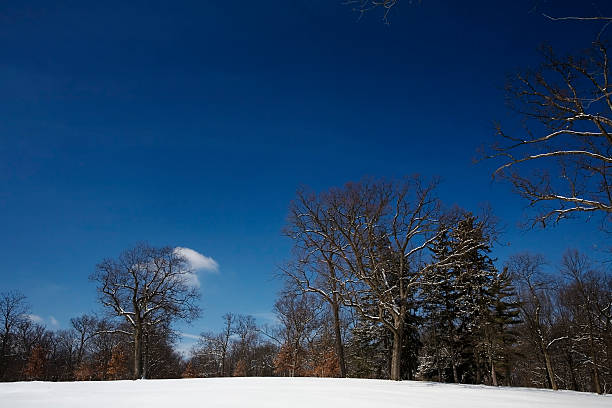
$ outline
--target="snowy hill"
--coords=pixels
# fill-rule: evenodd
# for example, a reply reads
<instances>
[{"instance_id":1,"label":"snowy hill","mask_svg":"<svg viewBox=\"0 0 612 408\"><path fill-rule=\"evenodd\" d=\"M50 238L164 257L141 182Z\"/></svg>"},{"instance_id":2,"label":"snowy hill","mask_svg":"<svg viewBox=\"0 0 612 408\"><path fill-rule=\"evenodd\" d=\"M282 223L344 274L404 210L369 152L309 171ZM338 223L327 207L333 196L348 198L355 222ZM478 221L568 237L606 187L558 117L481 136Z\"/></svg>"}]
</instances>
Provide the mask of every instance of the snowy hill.
<instances>
[{"instance_id":1,"label":"snowy hill","mask_svg":"<svg viewBox=\"0 0 612 408\"><path fill-rule=\"evenodd\" d=\"M564 391L555 392L546 390L461 385L406 381L401 382L353 379L288 378L215 378L207 379L160 380L56 383L40 382L0 383L0 407L12 408L49 406L57 408L72 407L112 408L121 407L173 408L184 407L228 407L267 408L279 407L302 408L346 407L357 408L393 407L412 408L465 408L542 407L569 408L612 407L612 396L601 396L593 394Z\"/></svg>"}]
</instances>

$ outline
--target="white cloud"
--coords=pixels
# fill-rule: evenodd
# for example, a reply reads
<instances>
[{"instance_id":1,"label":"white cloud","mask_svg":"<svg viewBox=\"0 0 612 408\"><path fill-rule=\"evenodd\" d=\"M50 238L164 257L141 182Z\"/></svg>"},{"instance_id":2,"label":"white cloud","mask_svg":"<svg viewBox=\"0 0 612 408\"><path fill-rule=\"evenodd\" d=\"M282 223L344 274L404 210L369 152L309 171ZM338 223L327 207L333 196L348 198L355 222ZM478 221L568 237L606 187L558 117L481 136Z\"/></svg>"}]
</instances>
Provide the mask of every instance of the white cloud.
<instances>
[{"instance_id":1,"label":"white cloud","mask_svg":"<svg viewBox=\"0 0 612 408\"><path fill-rule=\"evenodd\" d=\"M175 253L185 258L193 272L188 278L187 284L200 287L199 279L196 273L205 271L206 272L218 273L219 265L213 258L206 256L192 249L183 247L177 247L174 249Z\"/></svg>"},{"instance_id":2,"label":"white cloud","mask_svg":"<svg viewBox=\"0 0 612 408\"><path fill-rule=\"evenodd\" d=\"M201 336L188 333L182 332L180 332L180 335L185 338L194 339L198 340L202 337Z\"/></svg>"},{"instance_id":3,"label":"white cloud","mask_svg":"<svg viewBox=\"0 0 612 408\"><path fill-rule=\"evenodd\" d=\"M60 326L59 322L55 317L50 315L48 319L46 319L39 315L35 314L25 314L27 315L22 315L34 323L43 325L47 323L48 322L51 326L56 327L56 328Z\"/></svg>"},{"instance_id":4,"label":"white cloud","mask_svg":"<svg viewBox=\"0 0 612 408\"><path fill-rule=\"evenodd\" d=\"M25 316L31 321L35 323L41 324L45 321L44 320L41 316L34 314L29 314Z\"/></svg>"},{"instance_id":5,"label":"white cloud","mask_svg":"<svg viewBox=\"0 0 612 408\"><path fill-rule=\"evenodd\" d=\"M189 263L191 267L195 270L200 271L218 272L218 263L212 258L204 255L192 249L188 248L180 247L175 248L175 252L183 256Z\"/></svg>"}]
</instances>

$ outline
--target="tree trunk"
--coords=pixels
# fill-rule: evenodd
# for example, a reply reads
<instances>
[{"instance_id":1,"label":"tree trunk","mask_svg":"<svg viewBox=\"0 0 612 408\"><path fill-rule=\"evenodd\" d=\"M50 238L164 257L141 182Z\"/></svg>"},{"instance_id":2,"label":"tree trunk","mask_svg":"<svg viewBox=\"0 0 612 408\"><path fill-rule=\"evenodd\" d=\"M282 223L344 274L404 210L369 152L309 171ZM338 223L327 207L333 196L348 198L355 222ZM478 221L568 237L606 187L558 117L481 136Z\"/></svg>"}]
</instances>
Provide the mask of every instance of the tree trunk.
<instances>
[{"instance_id":1,"label":"tree trunk","mask_svg":"<svg viewBox=\"0 0 612 408\"><path fill-rule=\"evenodd\" d=\"M146 379L148 375L149 350L148 349L149 344L148 333L147 329L145 329L143 333L142 348L142 361L141 366L142 366L140 379Z\"/></svg>"},{"instance_id":2,"label":"tree trunk","mask_svg":"<svg viewBox=\"0 0 612 408\"><path fill-rule=\"evenodd\" d=\"M491 371L491 375L492 385L494 386L498 386L497 379L496 375L495 368L492 356L492 353L489 353L489 360Z\"/></svg>"},{"instance_id":3,"label":"tree trunk","mask_svg":"<svg viewBox=\"0 0 612 408\"><path fill-rule=\"evenodd\" d=\"M457 369L457 365L455 360L454 351L451 358L451 360L453 373L453 377L454 383L459 383L459 381Z\"/></svg>"},{"instance_id":4,"label":"tree trunk","mask_svg":"<svg viewBox=\"0 0 612 408\"><path fill-rule=\"evenodd\" d=\"M506 386L512 386L512 377L511 360L509 354L510 353L505 353L505 368L506 382Z\"/></svg>"},{"instance_id":5,"label":"tree trunk","mask_svg":"<svg viewBox=\"0 0 612 408\"><path fill-rule=\"evenodd\" d=\"M142 329L137 326L134 332L134 364L133 379L136 380L141 378L142 372Z\"/></svg>"},{"instance_id":6,"label":"tree trunk","mask_svg":"<svg viewBox=\"0 0 612 408\"><path fill-rule=\"evenodd\" d=\"M397 381L401 380L401 373L402 335L401 330L396 330L393 334L392 356L391 367L390 378Z\"/></svg>"},{"instance_id":7,"label":"tree trunk","mask_svg":"<svg viewBox=\"0 0 612 408\"><path fill-rule=\"evenodd\" d=\"M566 350L566 358L568 365L572 385L572 389L575 391L579 391L579 389L575 373L575 371L573 359L570 352Z\"/></svg>"},{"instance_id":8,"label":"tree trunk","mask_svg":"<svg viewBox=\"0 0 612 408\"><path fill-rule=\"evenodd\" d=\"M542 347L546 366L547 374L551 388L551 389L555 390L559 390L555 379L550 357L548 351L545 346L542 343Z\"/></svg>"},{"instance_id":9,"label":"tree trunk","mask_svg":"<svg viewBox=\"0 0 612 408\"><path fill-rule=\"evenodd\" d=\"M335 349L339 365L340 375L341 379L346 377L346 367L344 349L340 324L340 318L339 309L340 309L335 270L334 264L330 261L328 261L328 266L331 279L332 291L332 308L334 323L335 341Z\"/></svg>"},{"instance_id":10,"label":"tree trunk","mask_svg":"<svg viewBox=\"0 0 612 408\"><path fill-rule=\"evenodd\" d=\"M341 335L340 319L339 314L339 307L338 302L337 295L334 291L333 298L334 303L332 304L334 324L335 338L335 347L339 365L340 375L341 379L346 377L346 367L343 342Z\"/></svg>"},{"instance_id":11,"label":"tree trunk","mask_svg":"<svg viewBox=\"0 0 612 408\"><path fill-rule=\"evenodd\" d=\"M221 369L222 373L222 377L225 377L226 375L226 352L227 351L223 350L222 355L222 365Z\"/></svg>"},{"instance_id":12,"label":"tree trunk","mask_svg":"<svg viewBox=\"0 0 612 408\"><path fill-rule=\"evenodd\" d=\"M597 394L602 394L598 369L598 358L597 351L595 345L594 339L593 328L594 324L593 324L589 309L589 343L591 351L593 364L592 366L594 389Z\"/></svg>"},{"instance_id":13,"label":"tree trunk","mask_svg":"<svg viewBox=\"0 0 612 408\"><path fill-rule=\"evenodd\" d=\"M7 352L8 342L9 331L10 330L6 329L2 339L2 346L0 358L0 380L4 380L5 370L6 372L5 366L9 365L8 364L6 356Z\"/></svg>"}]
</instances>

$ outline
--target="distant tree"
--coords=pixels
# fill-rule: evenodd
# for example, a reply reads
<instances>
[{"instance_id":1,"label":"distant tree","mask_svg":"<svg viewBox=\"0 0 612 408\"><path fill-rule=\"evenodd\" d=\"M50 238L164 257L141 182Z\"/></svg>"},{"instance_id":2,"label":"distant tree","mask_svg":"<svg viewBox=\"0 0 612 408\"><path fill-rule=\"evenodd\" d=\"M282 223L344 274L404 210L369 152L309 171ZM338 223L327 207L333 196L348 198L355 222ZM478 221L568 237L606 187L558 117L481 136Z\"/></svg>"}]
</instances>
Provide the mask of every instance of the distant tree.
<instances>
[{"instance_id":1,"label":"distant tree","mask_svg":"<svg viewBox=\"0 0 612 408\"><path fill-rule=\"evenodd\" d=\"M28 320L27 314L29 313L29 308L27 304L25 295L18 292L2 292L0 295L0 320L1 330L0 367L0 380L4 379L9 362L13 353L12 348L16 338L16 330L18 326Z\"/></svg>"},{"instance_id":2,"label":"distant tree","mask_svg":"<svg viewBox=\"0 0 612 408\"><path fill-rule=\"evenodd\" d=\"M39 344L34 347L31 352L24 370L23 374L27 380L38 380L43 379L45 373L45 369L47 361L46 356L46 352L42 345Z\"/></svg>"},{"instance_id":3,"label":"distant tree","mask_svg":"<svg viewBox=\"0 0 612 408\"><path fill-rule=\"evenodd\" d=\"M220 333L203 333L200 335L199 350L200 358L204 353L212 361L215 368L215 375L219 375L223 377L231 375L229 356L230 357L232 338L236 330L236 325L237 317L231 313L227 313L222 317L224 322L223 328Z\"/></svg>"},{"instance_id":4,"label":"distant tree","mask_svg":"<svg viewBox=\"0 0 612 408\"><path fill-rule=\"evenodd\" d=\"M99 264L90 279L97 283L100 302L117 316L124 319L129 329L113 329L114 333L121 333L131 336L134 346L134 357L133 378L147 378L147 363L144 342L148 333L163 325L168 325L175 319L191 320L199 315L200 310L196 303L199 296L198 290L190 284L193 272L184 257L170 247L156 248L143 244L123 252L117 259L106 259Z\"/></svg>"},{"instance_id":5,"label":"distant tree","mask_svg":"<svg viewBox=\"0 0 612 408\"><path fill-rule=\"evenodd\" d=\"M123 347L118 345L113 348L112 355L108 366L106 372L109 378L115 380L125 379L129 377L128 357L126 352Z\"/></svg>"},{"instance_id":6,"label":"distant tree","mask_svg":"<svg viewBox=\"0 0 612 408\"><path fill-rule=\"evenodd\" d=\"M274 309L280 324L280 337L282 344L280 352L275 363L276 371L291 376L303 376L309 369L307 358L308 349L321 325L322 305L319 299L310 293L298 294L286 290L275 303Z\"/></svg>"},{"instance_id":7,"label":"distant tree","mask_svg":"<svg viewBox=\"0 0 612 408\"><path fill-rule=\"evenodd\" d=\"M588 357L584 362L590 367L594 391L601 395L603 390L600 371L606 366L602 364L602 351L606 350L605 338L610 336L610 323L605 320L609 320L612 295L605 292L605 282L601 275L597 272L589 259L584 255L575 250L569 250L564 254L562 264L562 271L568 279L569 283L566 289L572 296L575 309L573 325L576 332L571 339L576 346L583 350ZM608 344L608 351L610 351L610 344Z\"/></svg>"},{"instance_id":8,"label":"distant tree","mask_svg":"<svg viewBox=\"0 0 612 408\"><path fill-rule=\"evenodd\" d=\"M193 362L189 361L186 366L185 369L182 374L182 378L196 378L197 376L197 374L193 366Z\"/></svg>"},{"instance_id":9,"label":"distant tree","mask_svg":"<svg viewBox=\"0 0 612 408\"><path fill-rule=\"evenodd\" d=\"M89 353L88 361L93 371L93 375L92 379L101 380L108 379L107 370L111 360L113 351L116 347L122 344L129 344L132 336L122 333L129 331L129 327L117 326L115 322L105 319L101 319L98 323L96 334L89 342ZM123 326L127 326L127 323L122 323Z\"/></svg>"},{"instance_id":10,"label":"distant tree","mask_svg":"<svg viewBox=\"0 0 612 408\"><path fill-rule=\"evenodd\" d=\"M541 255L535 255L527 253L512 255L508 262L508 270L517 286L520 298L521 317L524 322L530 344L543 361L548 385L555 391L558 387L551 352L551 348L559 341L565 340L565 336L553 336L552 328L555 313L554 306L554 280L542 270L544 259Z\"/></svg>"},{"instance_id":11,"label":"distant tree","mask_svg":"<svg viewBox=\"0 0 612 408\"><path fill-rule=\"evenodd\" d=\"M90 363L86 362L81 362L76 368L74 372L74 376L77 381L87 381L91 380L95 377L94 373L94 369Z\"/></svg>"},{"instance_id":12,"label":"distant tree","mask_svg":"<svg viewBox=\"0 0 612 408\"><path fill-rule=\"evenodd\" d=\"M237 361L237 362L234 369L233 374L234 377L246 377L247 375L247 365L245 361L246 360L241 359Z\"/></svg>"},{"instance_id":13,"label":"distant tree","mask_svg":"<svg viewBox=\"0 0 612 408\"><path fill-rule=\"evenodd\" d=\"M228 356L230 344L231 337L235 330L234 325L236 318L232 313L227 313L223 315L224 324L223 329L221 333L218 337L218 344L220 353L221 363L221 376L229 376L228 363Z\"/></svg>"},{"instance_id":14,"label":"distant tree","mask_svg":"<svg viewBox=\"0 0 612 408\"><path fill-rule=\"evenodd\" d=\"M72 319L70 321L72 328L76 331L78 338L76 364L80 365L83 359L88 342L96 335L99 325L99 321L96 317L84 314L83 315Z\"/></svg>"}]
</instances>

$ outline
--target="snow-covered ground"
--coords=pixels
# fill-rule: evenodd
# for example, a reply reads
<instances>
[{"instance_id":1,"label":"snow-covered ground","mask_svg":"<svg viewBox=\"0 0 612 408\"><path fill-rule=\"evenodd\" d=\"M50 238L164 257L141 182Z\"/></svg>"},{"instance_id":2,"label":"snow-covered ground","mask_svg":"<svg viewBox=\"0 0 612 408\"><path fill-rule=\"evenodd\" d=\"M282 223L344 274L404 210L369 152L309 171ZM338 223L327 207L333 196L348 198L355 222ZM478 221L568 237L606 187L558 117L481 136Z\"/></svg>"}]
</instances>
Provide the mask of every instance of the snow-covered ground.
<instances>
[{"instance_id":1,"label":"snow-covered ground","mask_svg":"<svg viewBox=\"0 0 612 408\"><path fill-rule=\"evenodd\" d=\"M289 408L362 407L403 408L465 408L542 407L569 408L612 407L612 397L565 391L554 392L546 390L460 385L405 381L397 382L377 380L299 378L216 378L210 379L154 380L128 381L52 383L44 382L0 383L0 408L35 407L49 407L108 408L125 407L168 408L221 407L268 408L278 407Z\"/></svg>"}]
</instances>

